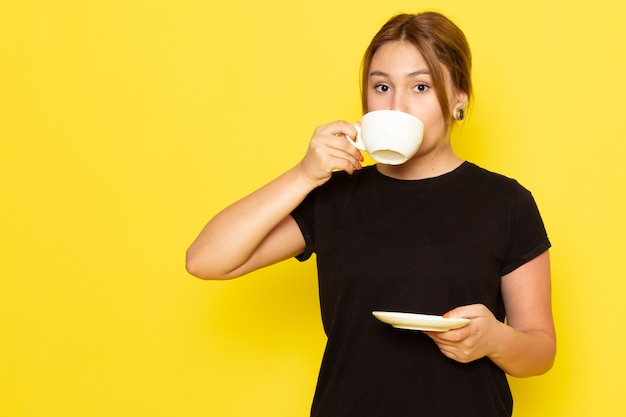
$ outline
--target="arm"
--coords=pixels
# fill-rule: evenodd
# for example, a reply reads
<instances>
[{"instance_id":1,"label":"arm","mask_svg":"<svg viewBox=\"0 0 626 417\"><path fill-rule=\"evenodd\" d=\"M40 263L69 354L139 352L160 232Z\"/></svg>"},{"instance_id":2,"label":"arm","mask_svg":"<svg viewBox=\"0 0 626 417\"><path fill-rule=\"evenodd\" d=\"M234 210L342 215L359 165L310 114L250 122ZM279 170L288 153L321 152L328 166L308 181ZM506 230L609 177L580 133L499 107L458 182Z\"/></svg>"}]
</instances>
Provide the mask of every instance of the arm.
<instances>
[{"instance_id":1,"label":"arm","mask_svg":"<svg viewBox=\"0 0 626 417\"><path fill-rule=\"evenodd\" d=\"M187 251L186 264L187 269L192 275L205 279L228 279L238 277L252 271L296 255L304 249L304 240L297 225L290 214L314 188L328 181L334 169L341 169L350 173L359 168L361 156L357 149L346 141L344 135L354 137L356 132L353 126L346 122L336 122L317 128L304 159L296 166L265 186L225 209L217 215L207 224Z\"/></svg>"},{"instance_id":2,"label":"arm","mask_svg":"<svg viewBox=\"0 0 626 417\"><path fill-rule=\"evenodd\" d=\"M466 317L472 319L468 326L445 333L428 333L445 355L460 362L468 362L487 356L504 371L512 376L523 377L538 375L546 372L552 367L556 351L556 337L551 307L550 267L548 250L542 254L502 278L502 293L507 316L507 324L500 323L485 306L475 305L458 307L445 315L451 317Z\"/></svg>"}]
</instances>

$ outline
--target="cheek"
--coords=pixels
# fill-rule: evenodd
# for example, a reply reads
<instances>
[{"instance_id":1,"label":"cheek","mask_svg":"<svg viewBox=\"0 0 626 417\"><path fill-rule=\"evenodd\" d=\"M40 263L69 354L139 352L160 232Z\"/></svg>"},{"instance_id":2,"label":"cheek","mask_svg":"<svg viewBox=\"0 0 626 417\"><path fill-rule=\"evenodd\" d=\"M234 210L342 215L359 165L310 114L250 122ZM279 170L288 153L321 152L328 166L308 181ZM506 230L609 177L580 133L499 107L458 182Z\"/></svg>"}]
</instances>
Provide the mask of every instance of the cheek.
<instances>
[{"instance_id":1,"label":"cheek","mask_svg":"<svg viewBox=\"0 0 626 417\"><path fill-rule=\"evenodd\" d=\"M444 126L444 120L443 116L441 112L438 108L428 107L421 107L410 112L415 116L421 120L424 124L425 130L426 131L439 128Z\"/></svg>"},{"instance_id":2,"label":"cheek","mask_svg":"<svg viewBox=\"0 0 626 417\"><path fill-rule=\"evenodd\" d=\"M375 95L376 94L368 94L367 99L367 111L369 112L377 110L381 110L388 109L389 107L387 103L380 97Z\"/></svg>"},{"instance_id":3,"label":"cheek","mask_svg":"<svg viewBox=\"0 0 626 417\"><path fill-rule=\"evenodd\" d=\"M429 126L434 127L434 125L443 124L443 117L439 103L436 96L434 93L419 97L410 103L409 113L410 113L422 120L426 127Z\"/></svg>"},{"instance_id":4,"label":"cheek","mask_svg":"<svg viewBox=\"0 0 626 417\"><path fill-rule=\"evenodd\" d=\"M424 126L424 137L425 141L429 141L429 139L435 140L439 140L443 134L445 125L443 116L441 112L437 108L437 111L433 111L431 110L412 113L417 117L423 122Z\"/></svg>"}]
</instances>

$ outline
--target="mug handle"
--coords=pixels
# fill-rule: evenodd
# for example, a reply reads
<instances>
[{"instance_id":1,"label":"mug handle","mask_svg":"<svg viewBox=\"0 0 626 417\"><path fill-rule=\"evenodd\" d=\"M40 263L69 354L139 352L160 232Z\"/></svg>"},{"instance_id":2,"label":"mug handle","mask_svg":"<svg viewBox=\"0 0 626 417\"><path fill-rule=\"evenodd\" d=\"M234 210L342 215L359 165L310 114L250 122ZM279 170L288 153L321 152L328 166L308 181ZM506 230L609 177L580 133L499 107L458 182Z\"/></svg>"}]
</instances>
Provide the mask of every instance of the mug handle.
<instances>
[{"instance_id":1,"label":"mug handle","mask_svg":"<svg viewBox=\"0 0 626 417\"><path fill-rule=\"evenodd\" d=\"M355 139L353 139L346 135L345 136L348 141L349 142L358 149L362 151L366 151L366 149L361 138L361 126L358 124L354 124L354 128L355 127L357 131L357 135Z\"/></svg>"}]
</instances>

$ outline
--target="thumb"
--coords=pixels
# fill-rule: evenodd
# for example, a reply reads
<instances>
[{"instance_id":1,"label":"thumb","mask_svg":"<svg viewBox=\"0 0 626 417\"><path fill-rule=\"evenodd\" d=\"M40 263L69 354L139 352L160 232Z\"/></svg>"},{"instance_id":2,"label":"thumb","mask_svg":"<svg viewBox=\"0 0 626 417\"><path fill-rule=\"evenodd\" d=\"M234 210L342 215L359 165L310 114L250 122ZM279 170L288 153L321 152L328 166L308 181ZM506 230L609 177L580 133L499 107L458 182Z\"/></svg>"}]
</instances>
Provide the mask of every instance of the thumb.
<instances>
[{"instance_id":1,"label":"thumb","mask_svg":"<svg viewBox=\"0 0 626 417\"><path fill-rule=\"evenodd\" d=\"M457 316L453 315L455 313L455 309L454 309L447 312L442 315L443 318L453 318Z\"/></svg>"},{"instance_id":2,"label":"thumb","mask_svg":"<svg viewBox=\"0 0 626 417\"><path fill-rule=\"evenodd\" d=\"M447 318L471 318L475 315L469 310L471 310L470 306L459 306L445 313L444 313L442 317Z\"/></svg>"}]
</instances>

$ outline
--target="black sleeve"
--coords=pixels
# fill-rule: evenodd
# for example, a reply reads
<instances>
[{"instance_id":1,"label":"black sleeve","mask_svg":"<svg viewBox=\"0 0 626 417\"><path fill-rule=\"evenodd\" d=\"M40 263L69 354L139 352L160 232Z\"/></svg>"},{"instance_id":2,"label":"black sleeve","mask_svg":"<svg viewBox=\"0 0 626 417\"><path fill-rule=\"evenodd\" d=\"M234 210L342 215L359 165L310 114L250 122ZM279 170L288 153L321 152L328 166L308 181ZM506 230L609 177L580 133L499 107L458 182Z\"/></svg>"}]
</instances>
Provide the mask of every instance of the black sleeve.
<instances>
[{"instance_id":1,"label":"black sleeve","mask_svg":"<svg viewBox=\"0 0 626 417\"><path fill-rule=\"evenodd\" d=\"M512 210L511 215L511 231L507 255L501 271L501 275L506 275L539 255L551 247L544 224L535 201L531 193L520 185L520 191Z\"/></svg>"},{"instance_id":2,"label":"black sleeve","mask_svg":"<svg viewBox=\"0 0 626 417\"><path fill-rule=\"evenodd\" d=\"M299 227L304 238L306 245L305 250L300 254L296 256L296 259L302 262L308 260L315 251L315 219L314 215L315 211L315 204L317 192L314 189L305 199L291 214Z\"/></svg>"}]
</instances>

